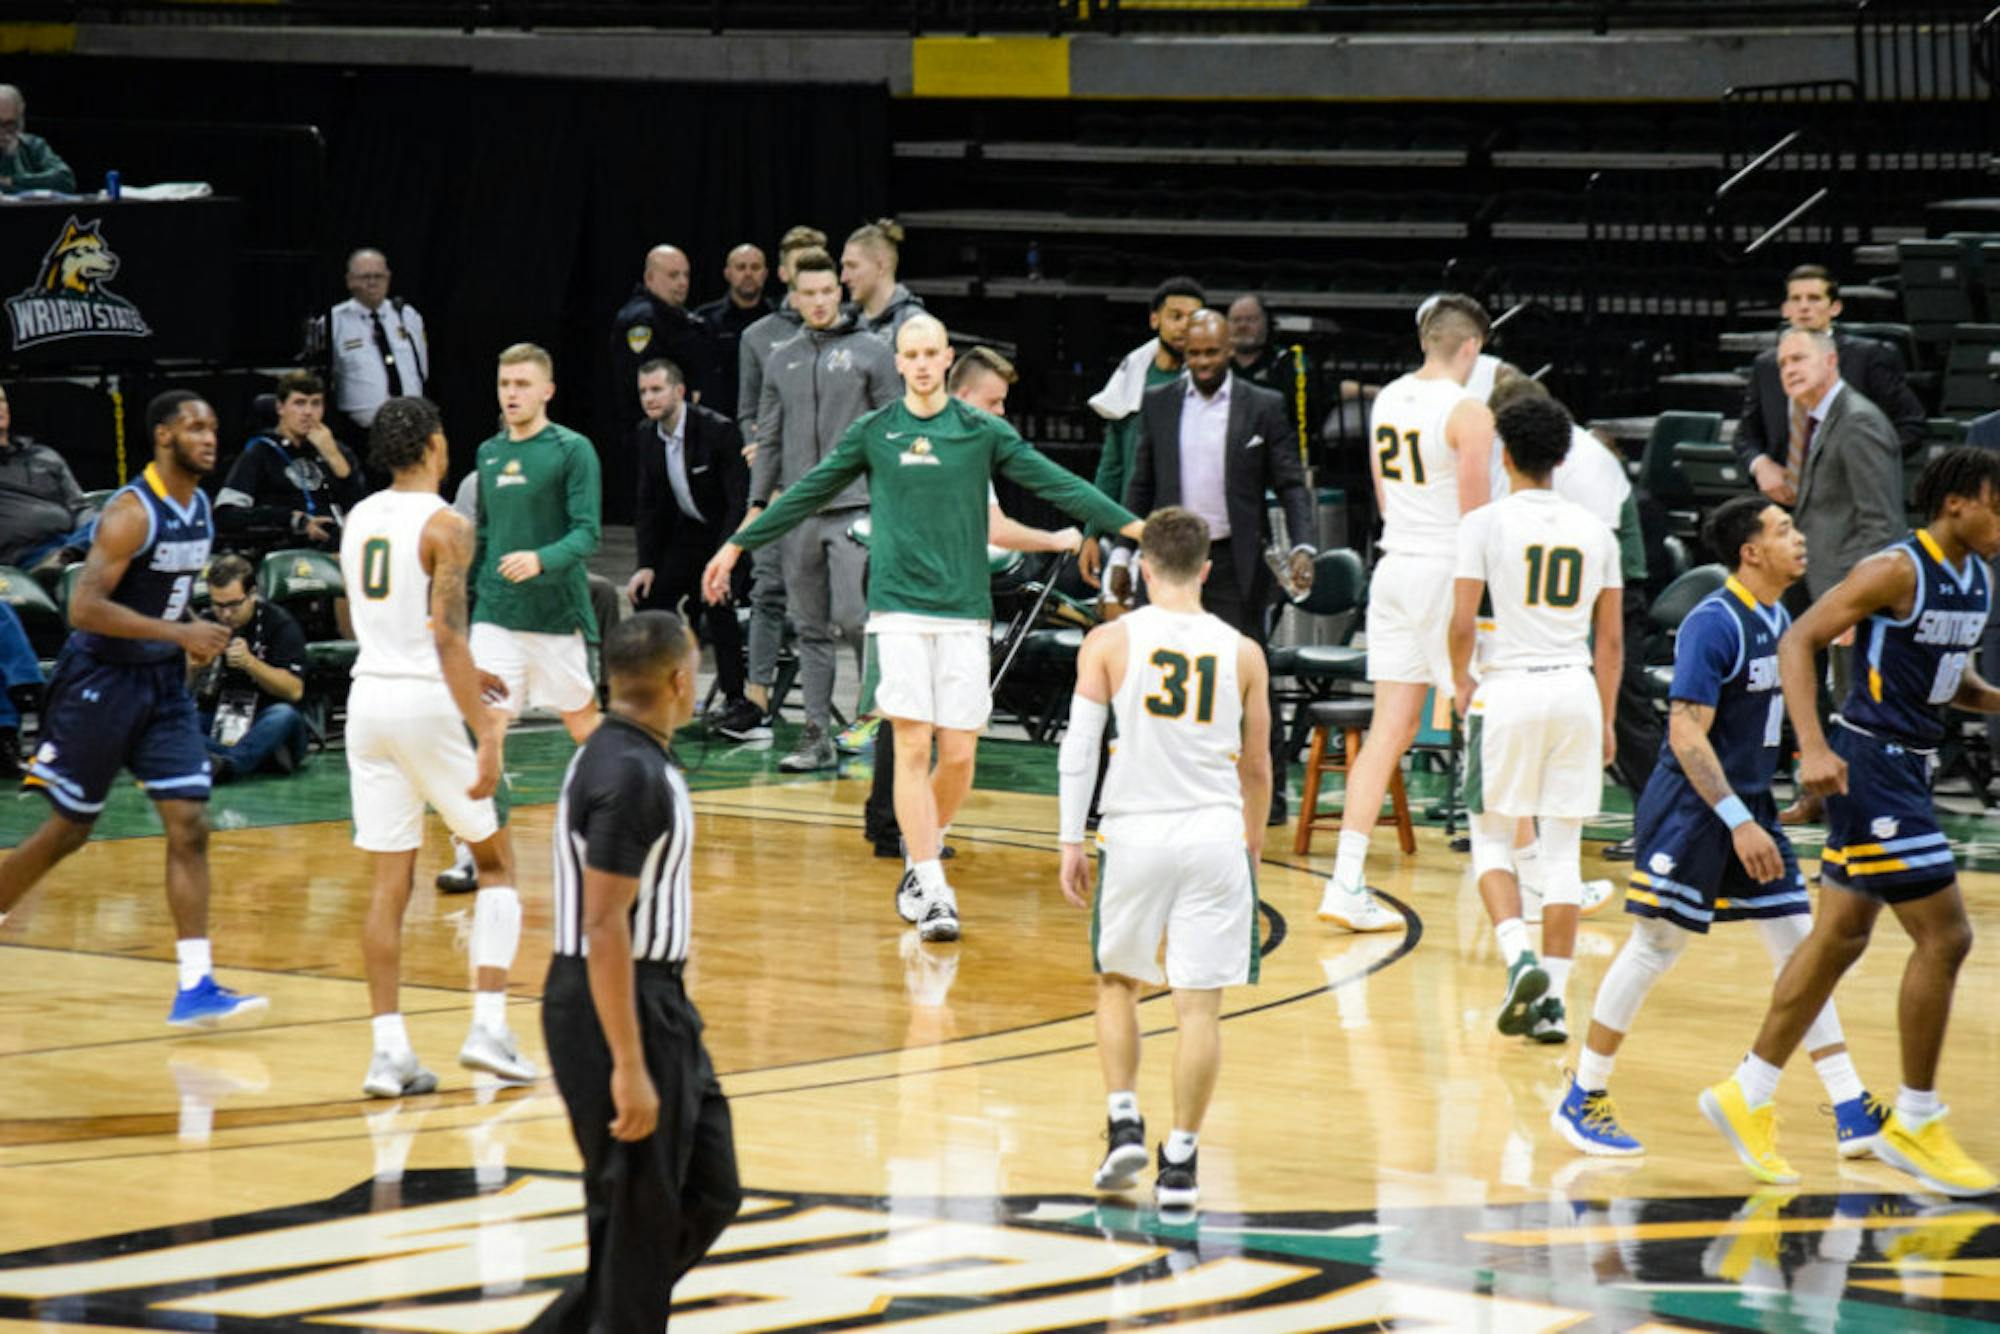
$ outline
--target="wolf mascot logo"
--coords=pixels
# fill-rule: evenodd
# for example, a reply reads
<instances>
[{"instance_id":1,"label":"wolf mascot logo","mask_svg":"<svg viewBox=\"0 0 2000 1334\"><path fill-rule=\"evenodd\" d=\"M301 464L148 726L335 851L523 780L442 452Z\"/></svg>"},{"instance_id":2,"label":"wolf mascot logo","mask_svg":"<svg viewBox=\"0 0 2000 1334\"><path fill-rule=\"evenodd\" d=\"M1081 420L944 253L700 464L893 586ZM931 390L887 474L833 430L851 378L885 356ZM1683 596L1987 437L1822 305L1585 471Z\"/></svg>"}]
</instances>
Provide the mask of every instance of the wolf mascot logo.
<instances>
[{"instance_id":1,"label":"wolf mascot logo","mask_svg":"<svg viewBox=\"0 0 2000 1334\"><path fill-rule=\"evenodd\" d=\"M45 256L33 283L6 302L15 351L66 338L92 336L149 337L152 331L133 302L109 290L106 284L119 272L119 260L102 235L102 218L83 225L72 215Z\"/></svg>"}]
</instances>

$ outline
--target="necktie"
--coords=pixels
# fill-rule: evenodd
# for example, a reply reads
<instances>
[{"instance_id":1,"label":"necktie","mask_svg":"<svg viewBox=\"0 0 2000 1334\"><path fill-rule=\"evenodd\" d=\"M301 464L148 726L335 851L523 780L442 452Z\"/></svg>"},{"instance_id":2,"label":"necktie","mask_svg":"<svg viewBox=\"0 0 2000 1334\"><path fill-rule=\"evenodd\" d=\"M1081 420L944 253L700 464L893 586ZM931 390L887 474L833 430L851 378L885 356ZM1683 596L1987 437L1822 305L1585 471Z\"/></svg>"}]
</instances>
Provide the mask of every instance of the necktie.
<instances>
[{"instance_id":1,"label":"necktie","mask_svg":"<svg viewBox=\"0 0 2000 1334\"><path fill-rule=\"evenodd\" d=\"M387 372L390 397L400 397L404 395L403 381L394 352L380 317L379 310L370 312L374 343L383 360Z\"/></svg>"},{"instance_id":2,"label":"necktie","mask_svg":"<svg viewBox=\"0 0 2000 1334\"><path fill-rule=\"evenodd\" d=\"M1786 480L1796 492L1803 474L1803 469L1814 431L1817 424L1806 408L1794 403L1790 410L1790 427L1787 460L1785 468Z\"/></svg>"}]
</instances>

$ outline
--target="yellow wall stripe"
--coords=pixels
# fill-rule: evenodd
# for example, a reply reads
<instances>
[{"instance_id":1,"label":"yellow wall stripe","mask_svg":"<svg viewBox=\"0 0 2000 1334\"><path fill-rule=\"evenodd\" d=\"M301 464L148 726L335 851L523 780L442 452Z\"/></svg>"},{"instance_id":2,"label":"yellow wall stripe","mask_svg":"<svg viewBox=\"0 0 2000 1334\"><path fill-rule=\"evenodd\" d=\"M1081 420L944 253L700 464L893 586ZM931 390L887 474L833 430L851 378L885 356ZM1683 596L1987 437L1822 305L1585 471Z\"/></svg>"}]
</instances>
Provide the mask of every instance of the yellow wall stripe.
<instances>
[{"instance_id":1,"label":"yellow wall stripe","mask_svg":"<svg viewBox=\"0 0 2000 1334\"><path fill-rule=\"evenodd\" d=\"M1070 47L1067 37L919 37L912 41L912 95L923 97L1064 98L1070 96Z\"/></svg>"},{"instance_id":2,"label":"yellow wall stripe","mask_svg":"<svg viewBox=\"0 0 2000 1334\"><path fill-rule=\"evenodd\" d=\"M0 23L0 54L65 54L74 50L77 32L75 24L43 23Z\"/></svg>"}]
</instances>

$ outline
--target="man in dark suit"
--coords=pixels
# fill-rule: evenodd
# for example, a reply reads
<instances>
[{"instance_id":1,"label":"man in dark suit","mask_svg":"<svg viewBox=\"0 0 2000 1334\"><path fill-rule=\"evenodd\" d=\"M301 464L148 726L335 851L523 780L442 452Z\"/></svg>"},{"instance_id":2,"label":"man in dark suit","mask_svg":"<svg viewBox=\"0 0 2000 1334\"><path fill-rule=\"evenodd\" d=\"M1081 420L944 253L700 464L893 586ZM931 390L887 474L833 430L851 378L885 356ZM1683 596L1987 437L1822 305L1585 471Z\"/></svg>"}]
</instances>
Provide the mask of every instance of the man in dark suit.
<instances>
[{"instance_id":1,"label":"man in dark suit","mask_svg":"<svg viewBox=\"0 0 2000 1334\"><path fill-rule=\"evenodd\" d=\"M1901 450L1893 427L1882 411L1843 380L1837 344L1830 333L1794 329L1782 335L1775 356L1788 408L1788 436L1795 442L1780 480L1788 494L1795 494L1794 523L1807 540L1806 588L1809 599L1816 602L1844 578L1860 560L1900 539L1906 531ZM1846 695L1851 676L1851 645L1835 645L1829 651L1828 695L1822 699L1822 712ZM1818 817L1818 800L1806 796L1780 816L1788 822L1809 822Z\"/></svg>"},{"instance_id":2,"label":"man in dark suit","mask_svg":"<svg viewBox=\"0 0 2000 1334\"><path fill-rule=\"evenodd\" d=\"M1894 347L1872 339L1839 334L1832 326L1841 309L1838 283L1824 267L1804 264L1789 274L1783 312L1789 328L1831 334L1838 351L1840 379L1851 389L1859 391L1890 420L1902 454L1910 455L1923 446L1926 426L1925 409L1905 380L1905 370ZM1781 381L1776 349L1760 354L1752 368L1742 416L1732 447L1768 498L1790 507L1796 499L1783 475L1790 446L1790 403Z\"/></svg>"},{"instance_id":3,"label":"man in dark suit","mask_svg":"<svg viewBox=\"0 0 2000 1334\"><path fill-rule=\"evenodd\" d=\"M1296 436L1279 395L1234 375L1229 368L1233 351L1227 319L1213 309L1202 309L1190 319L1185 348L1186 377L1146 392L1124 504L1142 517L1160 506L1179 505L1200 514L1210 526L1212 568L1203 586L1202 607L1263 646L1267 644L1276 581L1264 554L1274 541L1264 500L1267 490L1276 494L1285 514L1290 546L1286 579L1300 593L1311 584L1316 530L1314 500L1305 478ZM1271 737L1273 764L1272 824L1285 821L1284 729L1278 725L1274 699Z\"/></svg>"},{"instance_id":4,"label":"man in dark suit","mask_svg":"<svg viewBox=\"0 0 2000 1334\"><path fill-rule=\"evenodd\" d=\"M743 523L748 485L740 431L726 416L687 401L687 387L681 368L667 359L654 359L637 368L637 388L644 415L629 444L637 463L636 548L639 566L626 587L637 609L680 610L714 651L723 704L711 724L721 734L742 740L763 726L761 711L746 700L742 639L733 604L709 605L699 591L702 572L712 552Z\"/></svg>"}]
</instances>

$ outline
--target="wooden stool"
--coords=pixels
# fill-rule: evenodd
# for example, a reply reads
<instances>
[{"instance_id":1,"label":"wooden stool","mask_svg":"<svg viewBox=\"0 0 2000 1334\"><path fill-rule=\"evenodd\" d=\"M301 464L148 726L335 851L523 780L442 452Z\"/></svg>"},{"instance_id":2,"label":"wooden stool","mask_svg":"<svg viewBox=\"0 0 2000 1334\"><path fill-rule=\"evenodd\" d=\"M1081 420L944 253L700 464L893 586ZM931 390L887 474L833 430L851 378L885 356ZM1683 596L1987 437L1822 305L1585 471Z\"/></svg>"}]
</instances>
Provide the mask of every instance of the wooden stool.
<instances>
[{"instance_id":1,"label":"wooden stool","mask_svg":"<svg viewBox=\"0 0 2000 1334\"><path fill-rule=\"evenodd\" d=\"M1312 726L1301 809L1295 833L1294 852L1301 855L1309 853L1315 828L1339 828L1341 811L1321 815L1317 807L1323 772L1347 773L1362 744L1362 736L1372 720L1371 699L1343 698L1310 702L1304 711ZM1389 787L1401 849L1407 855L1417 851L1405 784L1399 763L1391 772ZM1329 734L1339 729L1344 741L1339 756L1328 758Z\"/></svg>"}]
</instances>

